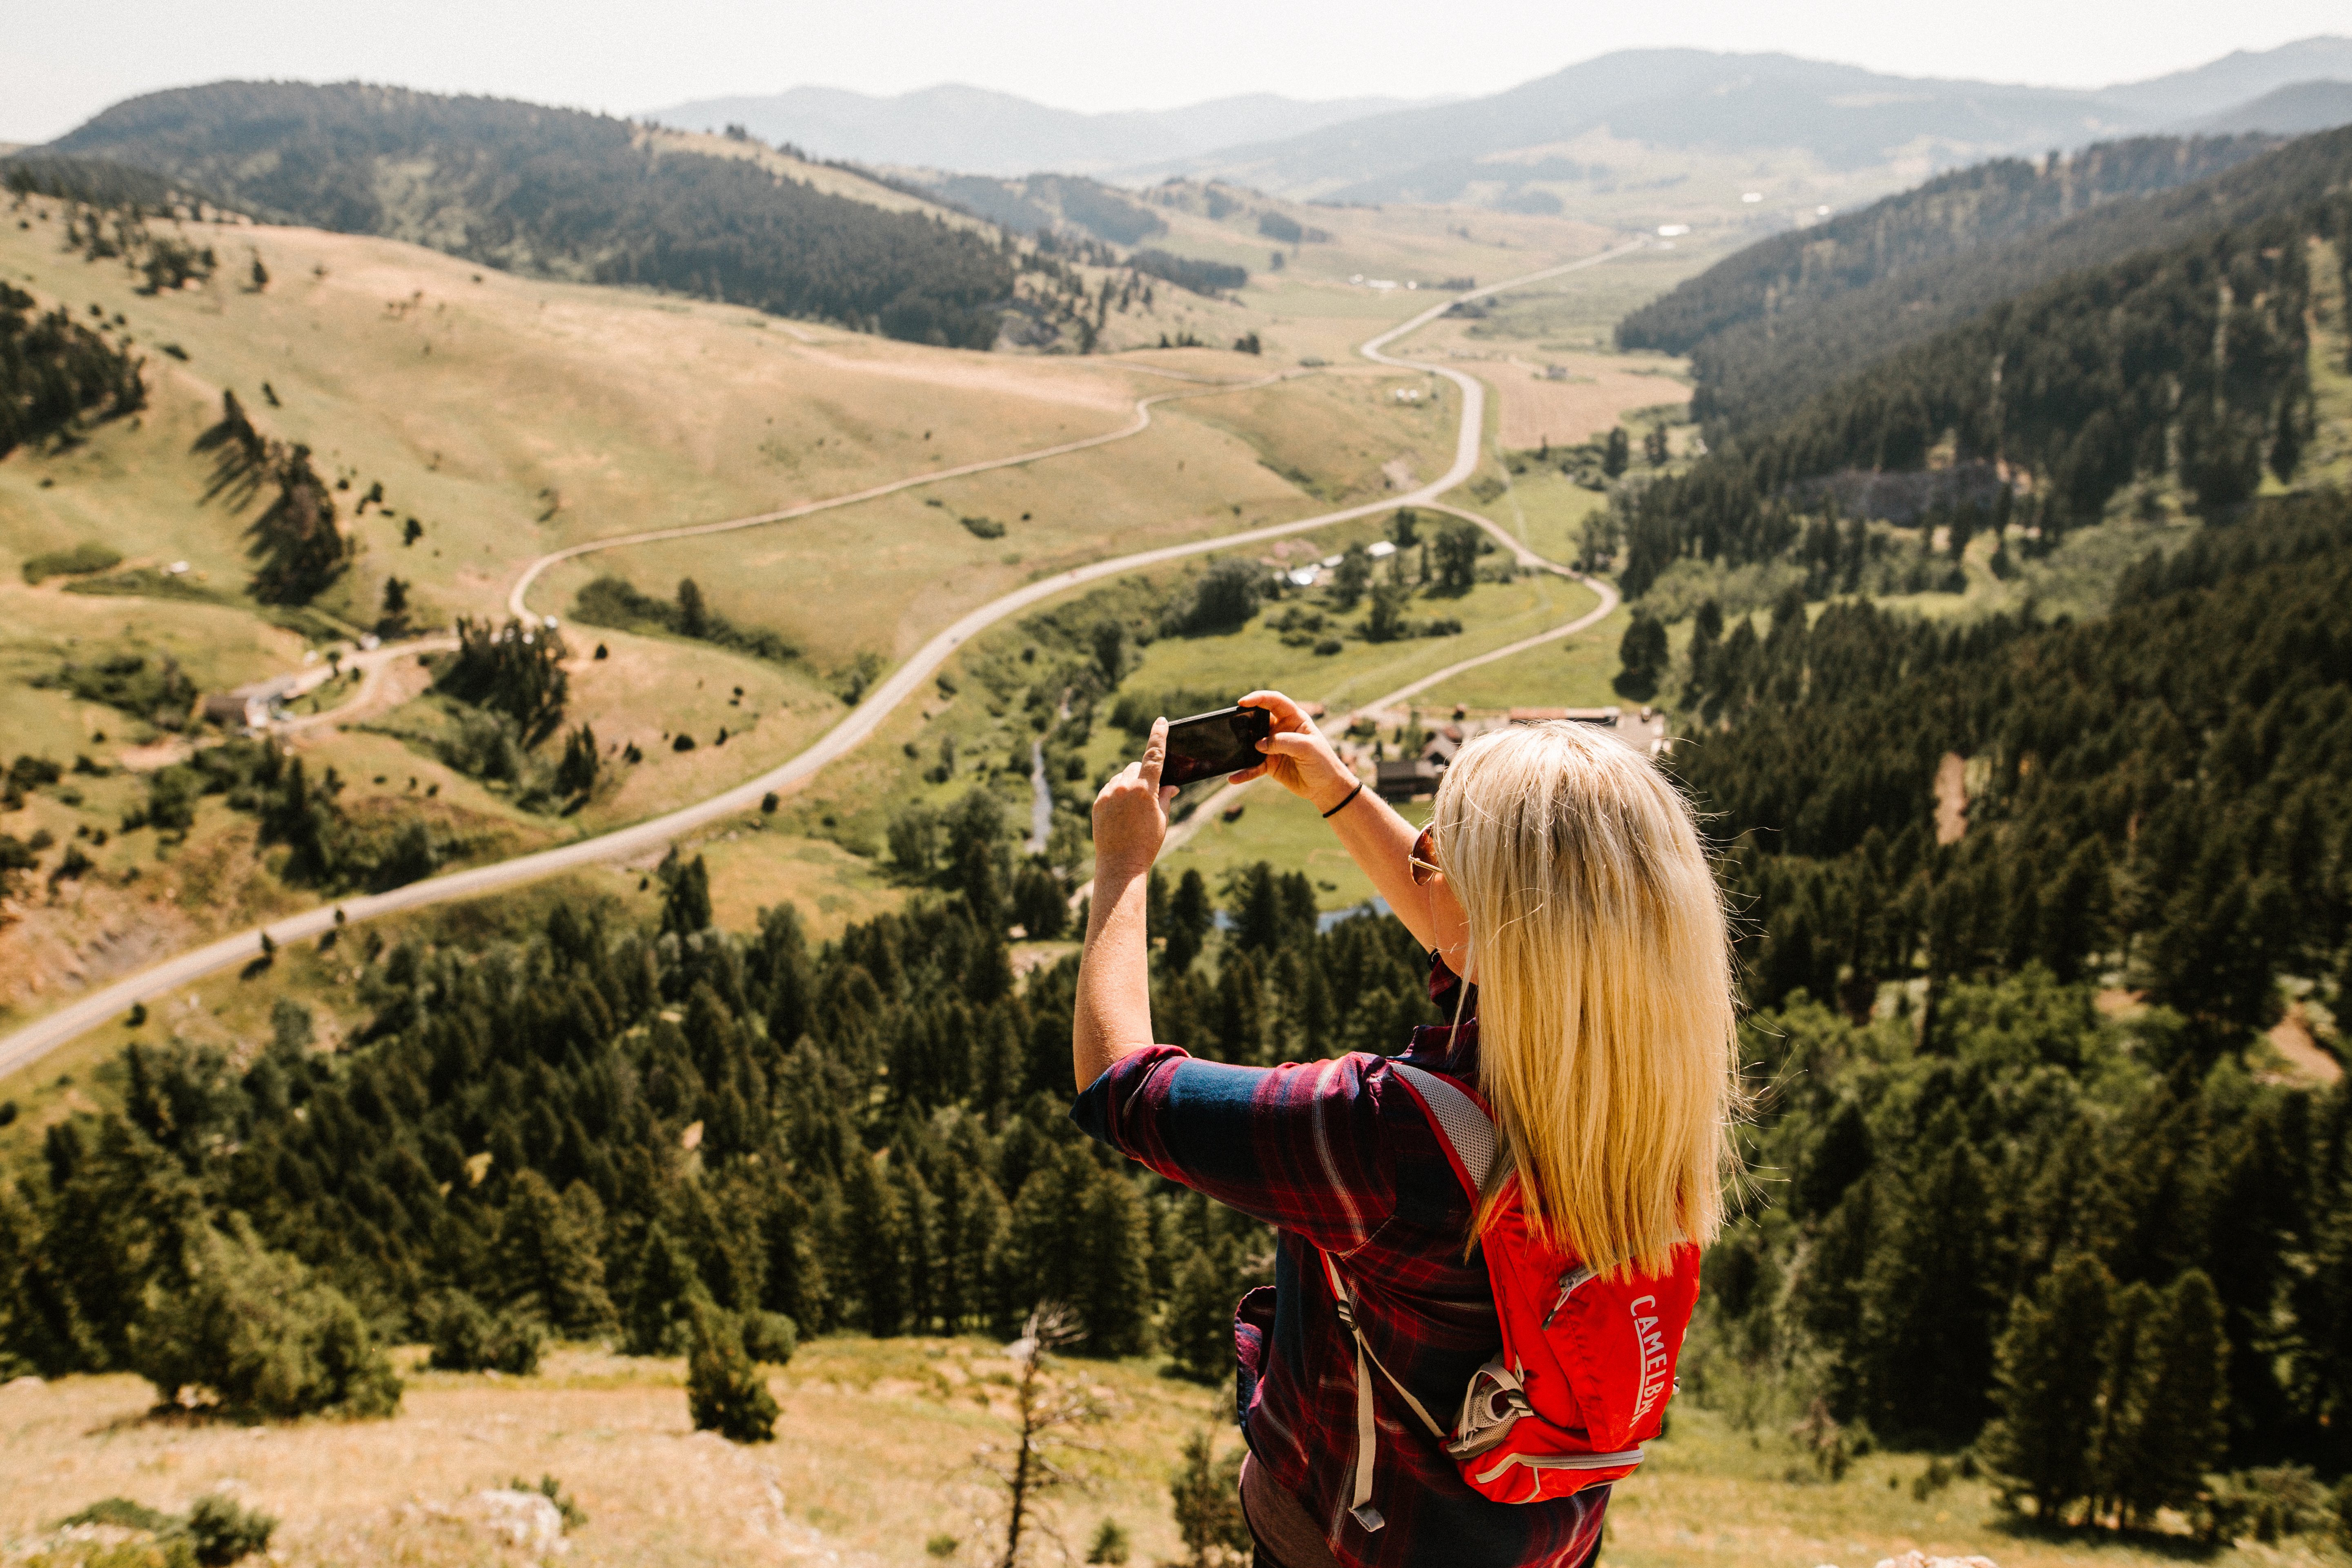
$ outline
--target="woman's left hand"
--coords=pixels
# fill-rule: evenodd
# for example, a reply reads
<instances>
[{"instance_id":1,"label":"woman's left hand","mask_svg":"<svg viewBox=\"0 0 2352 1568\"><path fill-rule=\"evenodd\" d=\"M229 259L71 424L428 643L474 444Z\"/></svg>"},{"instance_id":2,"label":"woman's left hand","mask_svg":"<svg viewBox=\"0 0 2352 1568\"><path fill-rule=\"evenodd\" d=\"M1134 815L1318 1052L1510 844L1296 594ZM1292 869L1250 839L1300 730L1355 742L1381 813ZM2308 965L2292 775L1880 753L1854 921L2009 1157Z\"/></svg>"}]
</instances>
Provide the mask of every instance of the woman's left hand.
<instances>
[{"instance_id":1,"label":"woman's left hand","mask_svg":"<svg viewBox=\"0 0 2352 1568\"><path fill-rule=\"evenodd\" d=\"M1160 782L1167 744L1168 721L1164 717L1154 721L1142 758L1120 770L1104 785L1091 809L1097 879L1145 875L1155 861L1168 828L1167 808L1179 791Z\"/></svg>"}]
</instances>

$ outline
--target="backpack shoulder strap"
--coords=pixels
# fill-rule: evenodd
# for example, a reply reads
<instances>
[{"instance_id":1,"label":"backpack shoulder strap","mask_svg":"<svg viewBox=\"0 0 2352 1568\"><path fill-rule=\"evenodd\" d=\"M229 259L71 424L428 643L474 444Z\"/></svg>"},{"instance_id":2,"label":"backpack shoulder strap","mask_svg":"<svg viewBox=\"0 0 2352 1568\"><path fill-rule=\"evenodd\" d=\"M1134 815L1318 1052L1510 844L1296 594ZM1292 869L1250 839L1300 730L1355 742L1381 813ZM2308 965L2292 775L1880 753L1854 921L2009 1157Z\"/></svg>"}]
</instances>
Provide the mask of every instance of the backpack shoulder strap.
<instances>
[{"instance_id":1,"label":"backpack shoulder strap","mask_svg":"<svg viewBox=\"0 0 2352 1568\"><path fill-rule=\"evenodd\" d=\"M1475 1203L1494 1167L1496 1152L1495 1125L1477 1099L1465 1088L1450 1078L1391 1058L1389 1065L1412 1094L1436 1130L1459 1178Z\"/></svg>"}]
</instances>

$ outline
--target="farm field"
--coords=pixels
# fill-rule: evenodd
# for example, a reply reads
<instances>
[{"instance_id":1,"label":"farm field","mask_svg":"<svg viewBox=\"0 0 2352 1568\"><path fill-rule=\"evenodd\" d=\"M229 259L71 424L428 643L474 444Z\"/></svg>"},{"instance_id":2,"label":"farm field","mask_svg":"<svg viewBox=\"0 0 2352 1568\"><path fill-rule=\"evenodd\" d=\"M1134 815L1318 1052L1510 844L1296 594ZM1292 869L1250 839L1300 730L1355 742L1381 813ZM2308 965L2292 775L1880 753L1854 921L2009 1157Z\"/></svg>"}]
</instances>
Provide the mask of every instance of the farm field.
<instances>
[{"instance_id":1,"label":"farm field","mask_svg":"<svg viewBox=\"0 0 2352 1568\"><path fill-rule=\"evenodd\" d=\"M566 1538L564 1561L582 1564L835 1562L894 1568L988 1562L992 1523L971 1458L1011 1431L1003 1383L1012 1365L989 1341L817 1339L767 1379L782 1409L774 1443L740 1447L690 1429L678 1360L623 1358L583 1345L556 1349L534 1378L408 1371L422 1350L395 1352L409 1383L401 1415L390 1421L247 1427L149 1416L152 1390L130 1376L79 1376L0 1387L0 1541L12 1556L37 1551L65 1515L109 1496L173 1510L215 1489L280 1519L272 1560L295 1566L374 1560L427 1567L522 1561L468 1518L467 1500L479 1491L551 1476L587 1516ZM2003 1568L2143 1568L2180 1560L2187 1538L2042 1539L2005 1529L1985 1483L1963 1479L1920 1492L1926 1456L1875 1453L1858 1458L1840 1482L1818 1479L1788 1438L1683 1403L1640 1473L1617 1487L1601 1561L1610 1568L1864 1568L1908 1550L1990 1556ZM1129 1534L1136 1562L1171 1562L1179 1552L1167 1488L1171 1458L1193 1432L1213 1430L1222 1452L1234 1442L1215 1391L1162 1375L1152 1358L1059 1363L1065 1374L1087 1384L1110 1417L1085 1435L1099 1450L1068 1456L1076 1484L1053 1494L1047 1515L1079 1552L1104 1518ZM2249 1544L2198 1556L2219 1568L2332 1563L2310 1547Z\"/></svg>"}]
</instances>

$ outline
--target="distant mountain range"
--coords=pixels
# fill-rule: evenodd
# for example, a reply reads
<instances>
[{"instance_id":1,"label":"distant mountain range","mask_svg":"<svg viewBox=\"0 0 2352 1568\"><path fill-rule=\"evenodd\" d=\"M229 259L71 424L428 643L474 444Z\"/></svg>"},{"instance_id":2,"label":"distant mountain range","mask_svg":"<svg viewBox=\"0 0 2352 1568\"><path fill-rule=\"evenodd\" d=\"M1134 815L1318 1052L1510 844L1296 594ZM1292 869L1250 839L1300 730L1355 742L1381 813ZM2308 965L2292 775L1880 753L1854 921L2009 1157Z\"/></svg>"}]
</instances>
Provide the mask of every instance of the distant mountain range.
<instances>
[{"instance_id":1,"label":"distant mountain range","mask_svg":"<svg viewBox=\"0 0 2352 1568\"><path fill-rule=\"evenodd\" d=\"M2210 133L2233 133L2252 131L2299 135L2352 122L2352 80L2314 80L2283 87L2193 122L2189 129Z\"/></svg>"},{"instance_id":2,"label":"distant mountain range","mask_svg":"<svg viewBox=\"0 0 2352 1568\"><path fill-rule=\"evenodd\" d=\"M2352 37L2316 37L2261 53L2239 52L2202 67L2143 82L2086 90L1903 78L1782 55L1728 55L1689 49L1620 50L1490 97L1399 110L1333 124L1313 132L1122 171L1130 181L1177 175L1229 177L1276 194L1349 201L1447 201L1501 163L1525 166L1591 132L1659 148L1696 152L1802 151L1832 169L1853 170L1920 154L1947 166L1990 155L2071 148L2126 134L2186 128L2210 118L2216 129L2310 130L2327 87L2352 80Z\"/></svg>"},{"instance_id":3,"label":"distant mountain range","mask_svg":"<svg viewBox=\"0 0 2352 1568\"><path fill-rule=\"evenodd\" d=\"M2240 51L2190 70L2093 90L1899 77L1779 54L1736 55L1682 48L1616 51L1485 98L1417 103L1370 98L1307 103L1270 95L1225 99L1171 110L1081 114L976 88L949 84L889 99L809 86L770 96L713 99L654 110L642 118L695 131L738 123L762 140L788 142L819 156L980 174L1085 174L1135 185L1174 176L1226 178L1284 196L1369 202L1522 201L1527 185L1603 177L1571 142L1596 138L1691 153L1798 152L1844 173L1921 161L1939 168L2156 132L2303 132L2352 121L2352 37L2323 35L2261 52ZM1537 195L1529 210L1557 210L1555 200Z\"/></svg>"},{"instance_id":4,"label":"distant mountain range","mask_svg":"<svg viewBox=\"0 0 2352 1568\"><path fill-rule=\"evenodd\" d=\"M1013 95L964 85L947 84L894 97L880 97L831 88L802 87L772 95L705 99L647 111L639 118L680 129L716 131L735 123L765 141L790 143L815 156L1013 177L1034 173L1095 174L1132 165L1182 160L1223 147L1298 136L1335 124L1414 106L1408 100L1371 97L1310 102L1267 94L1230 97L1166 110L1087 113L1047 107Z\"/></svg>"}]
</instances>

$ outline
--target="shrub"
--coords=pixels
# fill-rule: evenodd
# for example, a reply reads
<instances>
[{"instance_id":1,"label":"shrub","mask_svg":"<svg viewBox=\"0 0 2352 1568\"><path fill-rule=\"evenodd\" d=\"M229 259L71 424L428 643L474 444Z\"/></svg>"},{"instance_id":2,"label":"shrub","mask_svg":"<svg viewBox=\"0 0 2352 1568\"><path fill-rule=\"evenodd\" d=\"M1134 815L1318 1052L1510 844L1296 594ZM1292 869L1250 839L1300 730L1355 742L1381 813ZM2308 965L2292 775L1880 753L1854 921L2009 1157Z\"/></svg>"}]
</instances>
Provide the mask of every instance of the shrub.
<instances>
[{"instance_id":1,"label":"shrub","mask_svg":"<svg viewBox=\"0 0 2352 1568\"><path fill-rule=\"evenodd\" d=\"M1122 1565L1129 1561L1131 1548L1129 1532L1114 1520L1106 1517L1100 1522L1088 1549L1086 1561L1089 1564Z\"/></svg>"},{"instance_id":2,"label":"shrub","mask_svg":"<svg viewBox=\"0 0 2352 1568\"><path fill-rule=\"evenodd\" d=\"M1230 556L1214 559L1185 595L1181 596L1166 611L1164 629L1172 634L1197 636L1238 628L1257 613L1267 585L1268 569L1244 557Z\"/></svg>"},{"instance_id":3,"label":"shrub","mask_svg":"<svg viewBox=\"0 0 2352 1568\"><path fill-rule=\"evenodd\" d=\"M470 708L459 711L454 733L436 747L442 761L457 772L484 781L515 783L524 775L525 757L518 726L512 719L499 712Z\"/></svg>"},{"instance_id":4,"label":"shrub","mask_svg":"<svg viewBox=\"0 0 2352 1568\"><path fill-rule=\"evenodd\" d=\"M402 1384L352 1302L289 1257L264 1250L243 1225L230 1237L197 1225L181 1237L178 1268L160 1270L131 1330L131 1368L152 1382L163 1402L175 1401L188 1392L210 1396L225 1413L246 1418L287 1417L322 1413L361 1417L391 1415L399 1406Z\"/></svg>"},{"instance_id":5,"label":"shrub","mask_svg":"<svg viewBox=\"0 0 2352 1568\"><path fill-rule=\"evenodd\" d=\"M274 1517L243 1507L224 1495L211 1493L197 1499L192 1506L184 1526L198 1563L207 1568L226 1568L247 1556L266 1552L278 1521Z\"/></svg>"},{"instance_id":6,"label":"shrub","mask_svg":"<svg viewBox=\"0 0 2352 1568\"><path fill-rule=\"evenodd\" d=\"M772 1441L780 1407L746 1352L740 1322L732 1314L707 1307L696 1314L688 1368L688 1390L690 1415L697 1430L713 1430L734 1443Z\"/></svg>"},{"instance_id":7,"label":"shrub","mask_svg":"<svg viewBox=\"0 0 2352 1568\"><path fill-rule=\"evenodd\" d=\"M1110 714L1110 724L1139 740L1147 736L1155 719L1163 715L1172 720L1228 706L1233 700L1222 691L1181 687L1155 691L1128 691L1120 694Z\"/></svg>"},{"instance_id":8,"label":"shrub","mask_svg":"<svg viewBox=\"0 0 2352 1568\"><path fill-rule=\"evenodd\" d=\"M1165 279L1193 292L1208 295L1244 287L1249 279L1245 268L1238 266L1179 257L1155 247L1134 251L1129 260L1133 270Z\"/></svg>"},{"instance_id":9,"label":"shrub","mask_svg":"<svg viewBox=\"0 0 2352 1568\"><path fill-rule=\"evenodd\" d=\"M742 1314L741 1331L745 1353L754 1363L782 1366L789 1363L797 1348L797 1326L790 1316L776 1312L754 1310Z\"/></svg>"},{"instance_id":10,"label":"shrub","mask_svg":"<svg viewBox=\"0 0 2352 1568\"><path fill-rule=\"evenodd\" d=\"M435 1369L461 1372L494 1371L518 1375L530 1375L538 1372L545 1340L544 1328L530 1316L509 1310L493 1316L470 1294L453 1290L441 1298L428 1316L427 1331L433 1351L427 1363Z\"/></svg>"},{"instance_id":11,"label":"shrub","mask_svg":"<svg viewBox=\"0 0 2352 1568\"><path fill-rule=\"evenodd\" d=\"M2308 1467L2291 1464L2249 1469L2210 1478L2197 1521L2199 1534L2212 1542L2249 1536L2267 1545L2284 1537L2320 1530L2331 1522L2331 1498Z\"/></svg>"},{"instance_id":12,"label":"shrub","mask_svg":"<svg viewBox=\"0 0 2352 1568\"><path fill-rule=\"evenodd\" d=\"M95 1525L159 1533L172 1528L178 1522L174 1516L145 1506L127 1498L118 1496L102 1500L69 1516L60 1522L65 1527Z\"/></svg>"},{"instance_id":13,"label":"shrub","mask_svg":"<svg viewBox=\"0 0 2352 1568\"><path fill-rule=\"evenodd\" d=\"M203 1568L224 1568L248 1556L266 1552L278 1522L274 1517L240 1506L234 1500L215 1492L196 1499L186 1516L173 1515L120 1496L104 1499L61 1521L66 1528L94 1525L141 1532L152 1536L164 1550L160 1559L152 1552L118 1557L110 1553L87 1560L93 1563L157 1564L161 1568L183 1568L189 1563Z\"/></svg>"},{"instance_id":14,"label":"shrub","mask_svg":"<svg viewBox=\"0 0 2352 1568\"><path fill-rule=\"evenodd\" d=\"M88 574L110 569L120 563L122 558L119 552L94 542L85 542L69 549L45 552L29 558L22 564L22 574L26 584L37 584L50 576Z\"/></svg>"}]
</instances>

